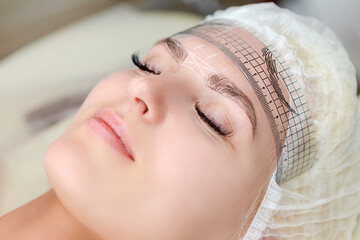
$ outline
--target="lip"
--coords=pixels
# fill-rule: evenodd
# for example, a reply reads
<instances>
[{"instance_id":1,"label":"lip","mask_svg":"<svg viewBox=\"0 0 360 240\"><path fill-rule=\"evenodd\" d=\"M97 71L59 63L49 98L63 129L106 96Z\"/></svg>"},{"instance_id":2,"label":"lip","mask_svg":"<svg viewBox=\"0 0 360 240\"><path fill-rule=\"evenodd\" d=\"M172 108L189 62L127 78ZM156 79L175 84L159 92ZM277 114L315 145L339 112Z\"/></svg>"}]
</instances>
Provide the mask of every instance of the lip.
<instances>
[{"instance_id":1,"label":"lip","mask_svg":"<svg viewBox=\"0 0 360 240\"><path fill-rule=\"evenodd\" d=\"M131 143L125 122L112 110L107 108L108 109L101 109L96 112L92 117L87 120L87 123L92 130L96 133L102 137L113 147L121 153L126 157L133 161L134 161L134 156Z\"/></svg>"}]
</instances>

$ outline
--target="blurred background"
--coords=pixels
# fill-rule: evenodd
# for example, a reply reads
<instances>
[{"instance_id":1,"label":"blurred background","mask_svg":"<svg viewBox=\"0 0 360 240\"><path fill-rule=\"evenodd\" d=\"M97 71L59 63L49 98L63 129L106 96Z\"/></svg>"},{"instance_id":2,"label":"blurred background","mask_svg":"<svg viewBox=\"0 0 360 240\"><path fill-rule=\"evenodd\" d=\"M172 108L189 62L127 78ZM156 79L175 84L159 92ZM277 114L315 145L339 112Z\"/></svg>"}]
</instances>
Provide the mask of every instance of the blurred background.
<instances>
[{"instance_id":1,"label":"blurred background","mask_svg":"<svg viewBox=\"0 0 360 240\"><path fill-rule=\"evenodd\" d=\"M143 54L157 40L192 26L200 21L203 16L228 7L270 1L236 0L137 0L129 1L107 0L0 0L0 110L1 114L0 125L0 216L9 211L27 202L50 188L43 166L43 155L48 145L58 137L67 127L90 90L100 80L111 72L130 67L130 53L139 50ZM359 80L360 59L360 0L279 0L273 2L281 7L289 8L296 13L317 18L331 27L337 34L347 50L357 70Z\"/></svg>"},{"instance_id":2,"label":"blurred background","mask_svg":"<svg viewBox=\"0 0 360 240\"><path fill-rule=\"evenodd\" d=\"M135 0L131 1L111 0L34 0L30 1L24 0L0 0L0 59L5 57L12 52L21 47L57 29L102 10L109 8L122 2L129 2L140 9L147 11L156 10L168 11L170 10L183 11L195 13L202 15L210 14L217 9L223 9L230 6L269 1L240 0ZM299 14L315 17L328 24L338 35L344 44L351 56L351 58L359 72L360 66L360 13L360 0L346 0L342 1L332 0L278 0L273 2L282 7L286 7Z\"/></svg>"}]
</instances>

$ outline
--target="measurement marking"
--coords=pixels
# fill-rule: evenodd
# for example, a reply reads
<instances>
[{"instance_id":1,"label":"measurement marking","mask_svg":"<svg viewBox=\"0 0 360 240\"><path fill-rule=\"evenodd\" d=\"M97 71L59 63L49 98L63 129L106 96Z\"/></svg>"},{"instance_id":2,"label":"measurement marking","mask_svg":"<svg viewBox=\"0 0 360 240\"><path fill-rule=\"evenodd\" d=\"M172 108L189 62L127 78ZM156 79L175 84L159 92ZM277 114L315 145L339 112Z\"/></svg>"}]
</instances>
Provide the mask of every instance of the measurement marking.
<instances>
[{"instance_id":1,"label":"measurement marking","mask_svg":"<svg viewBox=\"0 0 360 240\"><path fill-rule=\"evenodd\" d=\"M301 84L291 78L295 75L286 72L291 68L282 66L287 62L276 55L278 49L272 49L272 45L265 41L260 34L245 27L242 28L260 40L272 55L273 59L269 58L268 65L264 62L259 48L257 51L232 30L230 21L228 26L221 22L218 26L216 21L193 27L178 34L190 34L201 38L209 42L215 46L229 57L244 75L258 98L264 111L271 129L276 148L278 160L277 166L284 169L278 169L276 180L279 183L311 166L312 160L305 157L311 154L314 140L311 137L314 131L311 130L312 124L309 124L309 109L305 109L306 101ZM289 94L288 107L284 99L274 84L268 71L270 66L276 72L278 77L276 81L283 84ZM284 158L280 156L282 148L286 146ZM232 26L240 28L237 24ZM294 109L290 107L295 107L296 113ZM284 145L282 140L285 140Z\"/></svg>"}]
</instances>

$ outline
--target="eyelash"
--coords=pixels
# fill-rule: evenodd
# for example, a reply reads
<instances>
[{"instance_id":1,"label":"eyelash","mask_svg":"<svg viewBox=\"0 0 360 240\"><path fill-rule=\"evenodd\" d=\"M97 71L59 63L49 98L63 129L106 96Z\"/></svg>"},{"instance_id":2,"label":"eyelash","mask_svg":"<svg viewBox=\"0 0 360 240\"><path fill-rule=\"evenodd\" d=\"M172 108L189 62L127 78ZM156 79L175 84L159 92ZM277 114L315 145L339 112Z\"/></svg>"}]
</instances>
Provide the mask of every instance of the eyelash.
<instances>
[{"instance_id":1,"label":"eyelash","mask_svg":"<svg viewBox=\"0 0 360 240\"><path fill-rule=\"evenodd\" d=\"M222 136L229 137L232 135L233 131L230 131L224 128L222 124L217 123L211 116L209 117L202 112L199 107L199 103L197 101L195 104L195 108L198 114L203 121L214 130L219 134Z\"/></svg>"},{"instance_id":2,"label":"eyelash","mask_svg":"<svg viewBox=\"0 0 360 240\"><path fill-rule=\"evenodd\" d=\"M133 53L131 56L132 61L139 69L156 75L160 75L161 73L161 71L156 69L155 67L149 66L151 65L147 62L141 63L139 56L139 53Z\"/></svg>"},{"instance_id":3,"label":"eyelash","mask_svg":"<svg viewBox=\"0 0 360 240\"><path fill-rule=\"evenodd\" d=\"M215 121L211 116L209 117L206 115L200 110L198 102L195 103L195 108L199 116L204 122L221 136L230 137L231 134L232 136L233 131L230 131L226 129L220 124ZM162 72L153 67L147 62L141 63L139 56L139 53L133 53L131 56L132 61L135 66L137 66L140 70L148 72L156 75L160 75L161 73Z\"/></svg>"}]
</instances>

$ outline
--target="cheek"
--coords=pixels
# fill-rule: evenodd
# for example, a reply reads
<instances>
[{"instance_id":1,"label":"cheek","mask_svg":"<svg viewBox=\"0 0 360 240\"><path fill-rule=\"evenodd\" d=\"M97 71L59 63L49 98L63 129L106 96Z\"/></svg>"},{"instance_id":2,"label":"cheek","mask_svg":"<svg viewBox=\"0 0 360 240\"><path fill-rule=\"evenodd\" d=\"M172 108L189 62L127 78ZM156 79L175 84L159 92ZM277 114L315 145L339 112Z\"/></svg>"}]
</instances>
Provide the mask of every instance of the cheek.
<instances>
[{"instance_id":1,"label":"cheek","mask_svg":"<svg viewBox=\"0 0 360 240\"><path fill-rule=\"evenodd\" d=\"M83 120L87 118L97 110L97 109L113 105L124 105L128 98L128 94L127 92L129 81L132 79L133 75L130 71L121 71L120 72L116 72L106 77L97 83L91 90L82 104L72 123L72 124Z\"/></svg>"},{"instance_id":2,"label":"cheek","mask_svg":"<svg viewBox=\"0 0 360 240\"><path fill-rule=\"evenodd\" d=\"M238 220L238 216L235 217L234 211L238 209L239 204L243 195L248 195L244 192L247 188L242 183L239 167L235 162L233 153L221 144L212 139L200 127L196 128L192 122L187 124L183 122L181 127L176 128L169 125L163 129L156 146L157 150L154 158L153 175L156 183L155 187L158 196L162 196L158 200L161 202L162 218L166 217L174 225L186 226L186 229L191 229L193 230L207 228L215 224L223 224L225 219ZM233 224L235 222L225 221L229 224Z\"/></svg>"}]
</instances>

